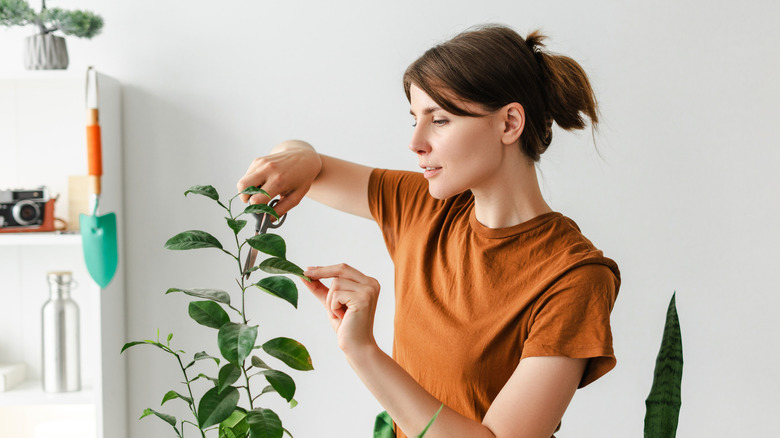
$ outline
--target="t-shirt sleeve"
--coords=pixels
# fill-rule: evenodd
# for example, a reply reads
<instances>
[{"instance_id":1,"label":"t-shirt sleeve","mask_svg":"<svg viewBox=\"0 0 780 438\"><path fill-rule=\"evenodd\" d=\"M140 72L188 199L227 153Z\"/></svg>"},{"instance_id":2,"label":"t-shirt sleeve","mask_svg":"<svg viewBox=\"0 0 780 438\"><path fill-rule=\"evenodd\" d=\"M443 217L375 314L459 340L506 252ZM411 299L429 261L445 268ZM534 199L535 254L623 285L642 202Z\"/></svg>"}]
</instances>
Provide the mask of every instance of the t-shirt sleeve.
<instances>
[{"instance_id":1,"label":"t-shirt sleeve","mask_svg":"<svg viewBox=\"0 0 780 438\"><path fill-rule=\"evenodd\" d=\"M591 263L580 266L566 273L549 288L538 300L531 316L529 333L523 347L522 358L541 356L561 356L590 359L587 366L579 387L588 385L615 367L616 360L612 346L612 337L610 323L610 314L615 302L620 281L607 265Z\"/></svg>"},{"instance_id":2,"label":"t-shirt sleeve","mask_svg":"<svg viewBox=\"0 0 780 438\"><path fill-rule=\"evenodd\" d=\"M435 201L428 193L427 182L421 174L413 172L381 169L373 169L369 180L368 197L370 212L380 227L389 252L392 258L394 253L397 239L411 224L415 218L419 219L422 212L431 209Z\"/></svg>"}]
</instances>

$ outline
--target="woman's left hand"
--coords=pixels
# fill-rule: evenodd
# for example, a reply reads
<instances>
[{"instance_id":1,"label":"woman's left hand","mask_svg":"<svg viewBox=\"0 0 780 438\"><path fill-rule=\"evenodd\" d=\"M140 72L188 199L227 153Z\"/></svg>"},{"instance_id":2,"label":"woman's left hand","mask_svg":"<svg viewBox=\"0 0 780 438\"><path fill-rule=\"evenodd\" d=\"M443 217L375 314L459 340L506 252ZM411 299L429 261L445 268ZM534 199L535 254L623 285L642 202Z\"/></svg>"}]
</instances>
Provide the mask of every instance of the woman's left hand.
<instances>
[{"instance_id":1,"label":"woman's left hand","mask_svg":"<svg viewBox=\"0 0 780 438\"><path fill-rule=\"evenodd\" d=\"M346 264L340 264L322 267L309 267L304 273L312 282L303 281L309 289L321 302L330 316L332 326L337 334L339 347L346 353L365 347L375 346L376 342L373 336L373 325L380 287L377 280L367 276L356 269ZM321 283L322 279L332 279L329 287Z\"/></svg>"}]
</instances>

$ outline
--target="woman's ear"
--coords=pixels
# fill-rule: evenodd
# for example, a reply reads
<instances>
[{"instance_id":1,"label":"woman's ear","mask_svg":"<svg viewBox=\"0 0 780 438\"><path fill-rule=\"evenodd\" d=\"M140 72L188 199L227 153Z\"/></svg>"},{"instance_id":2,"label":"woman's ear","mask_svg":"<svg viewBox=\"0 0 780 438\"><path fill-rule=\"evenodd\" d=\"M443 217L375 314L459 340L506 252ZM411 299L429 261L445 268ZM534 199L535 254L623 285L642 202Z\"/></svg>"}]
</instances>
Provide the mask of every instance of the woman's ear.
<instances>
[{"instance_id":1,"label":"woman's ear","mask_svg":"<svg viewBox=\"0 0 780 438\"><path fill-rule=\"evenodd\" d=\"M525 124L525 114L523 106L518 103L514 102L507 105L501 109L504 125L504 131L502 135L502 142L508 145L516 143L523 131Z\"/></svg>"}]
</instances>

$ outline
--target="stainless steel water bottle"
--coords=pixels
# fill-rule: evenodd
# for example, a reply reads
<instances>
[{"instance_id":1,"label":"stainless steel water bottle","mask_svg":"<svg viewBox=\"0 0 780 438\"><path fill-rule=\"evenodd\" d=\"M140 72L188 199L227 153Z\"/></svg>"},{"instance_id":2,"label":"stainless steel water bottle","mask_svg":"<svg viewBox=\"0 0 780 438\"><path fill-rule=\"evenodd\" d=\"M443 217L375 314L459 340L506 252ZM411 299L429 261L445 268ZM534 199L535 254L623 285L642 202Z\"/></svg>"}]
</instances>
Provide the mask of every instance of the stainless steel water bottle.
<instances>
[{"instance_id":1,"label":"stainless steel water bottle","mask_svg":"<svg viewBox=\"0 0 780 438\"><path fill-rule=\"evenodd\" d=\"M49 272L47 276L50 292L50 296L42 308L42 381L44 392L67 392L80 390L79 311L78 305L71 297L71 287L74 282L70 271Z\"/></svg>"}]
</instances>

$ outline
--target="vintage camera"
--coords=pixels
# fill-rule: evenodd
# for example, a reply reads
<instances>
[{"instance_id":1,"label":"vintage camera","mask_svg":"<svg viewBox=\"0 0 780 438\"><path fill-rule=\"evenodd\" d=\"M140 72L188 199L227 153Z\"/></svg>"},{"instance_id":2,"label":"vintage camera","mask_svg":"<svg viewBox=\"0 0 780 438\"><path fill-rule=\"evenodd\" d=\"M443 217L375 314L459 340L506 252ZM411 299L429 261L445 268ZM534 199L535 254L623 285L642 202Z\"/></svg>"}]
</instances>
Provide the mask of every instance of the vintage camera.
<instances>
[{"instance_id":1,"label":"vintage camera","mask_svg":"<svg viewBox=\"0 0 780 438\"><path fill-rule=\"evenodd\" d=\"M42 187L32 190L23 190L19 189L11 190L0 190L0 229L24 227L38 227L43 226L46 213L47 203L50 200L48 191L46 187Z\"/></svg>"}]
</instances>

